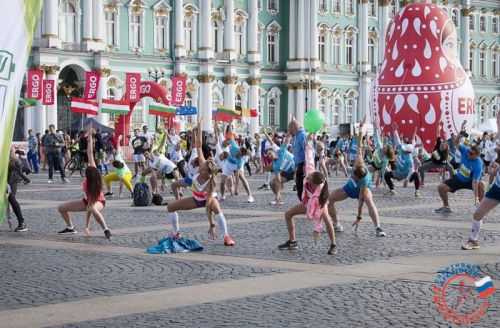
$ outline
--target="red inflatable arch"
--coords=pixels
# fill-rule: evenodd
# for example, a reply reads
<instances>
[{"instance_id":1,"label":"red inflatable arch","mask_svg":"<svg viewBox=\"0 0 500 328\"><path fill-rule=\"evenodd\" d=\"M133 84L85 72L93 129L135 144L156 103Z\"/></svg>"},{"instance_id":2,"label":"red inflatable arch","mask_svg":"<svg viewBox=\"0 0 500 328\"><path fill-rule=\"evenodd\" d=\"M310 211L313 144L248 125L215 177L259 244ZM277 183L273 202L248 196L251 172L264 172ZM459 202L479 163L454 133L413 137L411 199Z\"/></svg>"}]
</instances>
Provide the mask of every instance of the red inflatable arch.
<instances>
[{"instance_id":1,"label":"red inflatable arch","mask_svg":"<svg viewBox=\"0 0 500 328\"><path fill-rule=\"evenodd\" d=\"M124 144L128 144L128 132L130 128L131 117L136 104L144 97L149 97L153 98L155 102L162 103L166 105L170 103L167 97L167 89L159 84L155 82L151 81L141 81L140 88L140 94L139 99L135 102L130 102L130 110L128 114L119 116L118 122L115 125L115 131L114 135L113 140L116 144L120 135L124 135Z\"/></svg>"}]
</instances>

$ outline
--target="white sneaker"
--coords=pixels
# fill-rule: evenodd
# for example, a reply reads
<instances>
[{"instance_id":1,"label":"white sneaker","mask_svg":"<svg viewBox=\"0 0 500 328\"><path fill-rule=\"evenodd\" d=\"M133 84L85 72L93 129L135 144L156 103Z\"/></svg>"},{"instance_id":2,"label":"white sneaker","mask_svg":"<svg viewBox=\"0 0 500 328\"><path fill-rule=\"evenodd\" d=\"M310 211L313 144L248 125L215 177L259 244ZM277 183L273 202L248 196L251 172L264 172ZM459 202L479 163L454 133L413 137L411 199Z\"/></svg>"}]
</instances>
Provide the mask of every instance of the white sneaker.
<instances>
[{"instance_id":1,"label":"white sneaker","mask_svg":"<svg viewBox=\"0 0 500 328\"><path fill-rule=\"evenodd\" d=\"M335 225L334 230L335 228L335 232L342 232L344 231L344 227L340 224L336 224L338 225Z\"/></svg>"},{"instance_id":2,"label":"white sneaker","mask_svg":"<svg viewBox=\"0 0 500 328\"><path fill-rule=\"evenodd\" d=\"M48 184L52 184L55 182L51 179L49 179L48 182Z\"/></svg>"},{"instance_id":3,"label":"white sneaker","mask_svg":"<svg viewBox=\"0 0 500 328\"><path fill-rule=\"evenodd\" d=\"M255 201L254 197L250 195L251 196L249 196L247 201L249 202L247 203L254 203Z\"/></svg>"},{"instance_id":4,"label":"white sneaker","mask_svg":"<svg viewBox=\"0 0 500 328\"><path fill-rule=\"evenodd\" d=\"M419 198L420 197L420 193L417 189L415 192L415 198Z\"/></svg>"},{"instance_id":5,"label":"white sneaker","mask_svg":"<svg viewBox=\"0 0 500 328\"><path fill-rule=\"evenodd\" d=\"M70 180L66 178L63 178L62 181L63 185L64 184L70 183Z\"/></svg>"}]
</instances>

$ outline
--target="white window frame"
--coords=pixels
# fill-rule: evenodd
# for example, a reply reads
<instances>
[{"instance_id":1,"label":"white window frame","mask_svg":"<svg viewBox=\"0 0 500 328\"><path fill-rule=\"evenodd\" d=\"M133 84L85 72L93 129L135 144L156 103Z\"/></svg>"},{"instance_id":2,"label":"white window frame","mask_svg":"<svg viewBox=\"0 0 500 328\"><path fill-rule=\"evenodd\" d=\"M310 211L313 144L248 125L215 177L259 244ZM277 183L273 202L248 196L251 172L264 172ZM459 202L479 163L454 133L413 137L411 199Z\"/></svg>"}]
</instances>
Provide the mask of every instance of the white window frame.
<instances>
[{"instance_id":1,"label":"white window frame","mask_svg":"<svg viewBox=\"0 0 500 328\"><path fill-rule=\"evenodd\" d=\"M337 126L337 125L341 124L341 123L342 101L340 97L335 97L332 102L331 104L332 110L331 108L332 114L332 122L331 122L333 126ZM337 106L338 103L338 108Z\"/></svg>"},{"instance_id":2,"label":"white window frame","mask_svg":"<svg viewBox=\"0 0 500 328\"><path fill-rule=\"evenodd\" d=\"M235 44L236 55L241 58L245 57L247 52L246 45L246 36L247 24L246 19L239 24L235 23L234 27Z\"/></svg>"},{"instance_id":3,"label":"white window frame","mask_svg":"<svg viewBox=\"0 0 500 328\"><path fill-rule=\"evenodd\" d=\"M354 36L347 36L346 34L345 41L345 64L349 66L354 66L355 61L354 54ZM349 60L349 56L350 58L350 63Z\"/></svg>"},{"instance_id":4,"label":"white window frame","mask_svg":"<svg viewBox=\"0 0 500 328\"><path fill-rule=\"evenodd\" d=\"M332 64L335 65L340 65L341 63L341 35L336 35L334 32L332 35Z\"/></svg>"},{"instance_id":5,"label":"white window frame","mask_svg":"<svg viewBox=\"0 0 500 328\"><path fill-rule=\"evenodd\" d=\"M370 70L373 70L376 65L376 42L373 38L369 38L368 41L368 62L370 66Z\"/></svg>"},{"instance_id":6,"label":"white window frame","mask_svg":"<svg viewBox=\"0 0 500 328\"><path fill-rule=\"evenodd\" d=\"M281 27L276 21L272 21L267 27L266 40L266 48L267 52L266 57L268 64L273 65L275 65L279 64L280 58L280 46L279 48L280 36ZM270 36L274 36L274 59L272 62L270 55L270 44L269 42Z\"/></svg>"},{"instance_id":7,"label":"white window frame","mask_svg":"<svg viewBox=\"0 0 500 328\"><path fill-rule=\"evenodd\" d=\"M452 21L455 25L456 28L459 28L460 26L460 14L459 9L455 8L454 7L451 11L451 17Z\"/></svg>"},{"instance_id":8,"label":"white window frame","mask_svg":"<svg viewBox=\"0 0 500 328\"><path fill-rule=\"evenodd\" d=\"M345 15L348 16L354 16L356 13L355 4L355 0L345 0Z\"/></svg>"},{"instance_id":9,"label":"white window frame","mask_svg":"<svg viewBox=\"0 0 500 328\"><path fill-rule=\"evenodd\" d=\"M496 50L492 49L491 52L491 56L492 74L492 78L495 79L498 77L499 70L498 67L498 62L499 58L498 53Z\"/></svg>"},{"instance_id":10,"label":"white window frame","mask_svg":"<svg viewBox=\"0 0 500 328\"><path fill-rule=\"evenodd\" d=\"M342 10L342 6L341 1L343 0L333 0L332 7L332 13L336 14L340 14Z\"/></svg>"},{"instance_id":11,"label":"white window frame","mask_svg":"<svg viewBox=\"0 0 500 328\"><path fill-rule=\"evenodd\" d=\"M80 22L80 11L78 6L72 1L68 0L64 0L60 5L58 16L58 33L59 37L63 43L71 44L80 43L80 28L79 30ZM70 35L68 27L71 23L73 26L73 33L72 39L68 39L68 35ZM73 12L69 13L64 10L67 8L72 8Z\"/></svg>"},{"instance_id":12,"label":"white window frame","mask_svg":"<svg viewBox=\"0 0 500 328\"><path fill-rule=\"evenodd\" d=\"M368 13L370 17L377 17L378 5L378 0L369 0L368 6Z\"/></svg>"},{"instance_id":13,"label":"white window frame","mask_svg":"<svg viewBox=\"0 0 500 328\"><path fill-rule=\"evenodd\" d=\"M475 19L476 15L474 14L470 14L469 19L469 28L470 32L474 32L475 30L476 24Z\"/></svg>"},{"instance_id":14,"label":"white window frame","mask_svg":"<svg viewBox=\"0 0 500 328\"><path fill-rule=\"evenodd\" d=\"M390 4L388 5L391 7L389 11L389 17L392 18L396 16L398 14L399 10L399 0L391 0Z\"/></svg>"},{"instance_id":15,"label":"white window frame","mask_svg":"<svg viewBox=\"0 0 500 328\"><path fill-rule=\"evenodd\" d=\"M279 0L267 0L267 11L272 15L277 15L279 12ZM275 8L272 8L271 5L274 4Z\"/></svg>"},{"instance_id":16,"label":"white window frame","mask_svg":"<svg viewBox=\"0 0 500 328\"><path fill-rule=\"evenodd\" d=\"M353 120L355 108L355 99L352 97L347 97L345 103L345 123L354 123Z\"/></svg>"},{"instance_id":17,"label":"white window frame","mask_svg":"<svg viewBox=\"0 0 500 328\"><path fill-rule=\"evenodd\" d=\"M487 32L487 20L485 15L480 15L479 18L479 31L483 33Z\"/></svg>"},{"instance_id":18,"label":"white window frame","mask_svg":"<svg viewBox=\"0 0 500 328\"><path fill-rule=\"evenodd\" d=\"M499 21L499 16L493 16L492 19L492 33L498 34L500 30Z\"/></svg>"},{"instance_id":19,"label":"white window frame","mask_svg":"<svg viewBox=\"0 0 500 328\"><path fill-rule=\"evenodd\" d=\"M318 58L321 63L326 64L327 62L327 53L326 49L327 43L327 33L325 32L321 32L319 33L318 34Z\"/></svg>"},{"instance_id":20,"label":"white window frame","mask_svg":"<svg viewBox=\"0 0 500 328\"><path fill-rule=\"evenodd\" d=\"M168 52L170 47L169 45L170 41L169 36L169 26L170 24L169 15L154 15L154 46L155 50L160 51ZM162 29L159 28L158 21L160 19L165 19ZM160 35L161 29L163 32L163 36ZM163 47L161 47L162 45L163 43Z\"/></svg>"},{"instance_id":21,"label":"white window frame","mask_svg":"<svg viewBox=\"0 0 500 328\"><path fill-rule=\"evenodd\" d=\"M143 9L141 13L133 13L130 7L129 14L129 48L134 51L142 50L144 48L145 36L145 10ZM140 21L136 22L133 21L134 17L138 17ZM136 25L138 25L136 32L134 34L134 30ZM136 36L137 38L138 44L134 43Z\"/></svg>"},{"instance_id":22,"label":"white window frame","mask_svg":"<svg viewBox=\"0 0 500 328\"><path fill-rule=\"evenodd\" d=\"M328 4L329 0L318 0L318 10L320 14L324 14L324 13L328 12Z\"/></svg>"},{"instance_id":23,"label":"white window frame","mask_svg":"<svg viewBox=\"0 0 500 328\"><path fill-rule=\"evenodd\" d=\"M105 17L106 39L106 45L111 48L118 48L120 43L119 40L120 40L119 31L120 31L119 26L119 20L120 22L119 15L119 8L115 8L117 9L110 10L106 10L105 13ZM110 35L108 34L112 31L114 35L114 40L110 40ZM108 15L111 14L113 19L112 20L108 19L107 15ZM110 30L109 25L111 25L111 29Z\"/></svg>"},{"instance_id":24,"label":"white window frame","mask_svg":"<svg viewBox=\"0 0 500 328\"><path fill-rule=\"evenodd\" d=\"M480 48L479 51L479 74L481 77L485 77L486 75L487 64L486 63L486 49L484 48Z\"/></svg>"},{"instance_id":25,"label":"white window frame","mask_svg":"<svg viewBox=\"0 0 500 328\"><path fill-rule=\"evenodd\" d=\"M469 68L471 72L472 75L474 75L474 57L475 53L474 48L471 47L469 53Z\"/></svg>"}]
</instances>

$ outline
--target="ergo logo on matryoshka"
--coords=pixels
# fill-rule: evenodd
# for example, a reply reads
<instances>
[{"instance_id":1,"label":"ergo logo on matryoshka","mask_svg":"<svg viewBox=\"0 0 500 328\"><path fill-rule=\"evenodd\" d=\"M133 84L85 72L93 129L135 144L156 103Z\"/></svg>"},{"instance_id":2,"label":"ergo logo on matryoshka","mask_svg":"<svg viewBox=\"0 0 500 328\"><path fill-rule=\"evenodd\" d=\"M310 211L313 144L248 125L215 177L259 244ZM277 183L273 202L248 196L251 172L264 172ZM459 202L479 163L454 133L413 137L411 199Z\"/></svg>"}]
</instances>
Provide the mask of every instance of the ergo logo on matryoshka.
<instances>
[{"instance_id":1,"label":"ergo logo on matryoshka","mask_svg":"<svg viewBox=\"0 0 500 328\"><path fill-rule=\"evenodd\" d=\"M409 136L416 132L426 150L432 151L438 136L448 138L452 133L456 134L464 121L471 122L474 111L474 94L471 82L459 60L457 50L457 34L454 24L444 11L434 4L416 3L405 6L388 25L386 36L386 46L384 57L374 90L374 122L379 122L381 133L385 135L390 133L394 122L396 122L401 135Z\"/></svg>"}]
</instances>

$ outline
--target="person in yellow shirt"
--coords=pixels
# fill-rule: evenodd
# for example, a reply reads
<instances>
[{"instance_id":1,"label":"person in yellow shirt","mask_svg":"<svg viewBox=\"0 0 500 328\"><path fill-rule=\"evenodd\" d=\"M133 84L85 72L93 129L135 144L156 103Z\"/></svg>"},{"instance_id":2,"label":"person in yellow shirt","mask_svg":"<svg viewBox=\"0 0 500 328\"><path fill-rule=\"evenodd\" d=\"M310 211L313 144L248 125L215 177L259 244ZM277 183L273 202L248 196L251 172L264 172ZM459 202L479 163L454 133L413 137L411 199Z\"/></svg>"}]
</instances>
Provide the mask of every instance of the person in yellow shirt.
<instances>
[{"instance_id":1,"label":"person in yellow shirt","mask_svg":"<svg viewBox=\"0 0 500 328\"><path fill-rule=\"evenodd\" d=\"M123 157L123 153L121 147L121 143L124 136L120 135L118 140L116 152L115 157L112 164L115 169L113 172L111 172L103 177L107 190L105 196L112 196L113 194L111 187L111 183L116 181L120 181L131 193L133 192L132 181L133 176L125 161ZM122 192L121 187L120 189L119 197L120 199Z\"/></svg>"}]
</instances>

